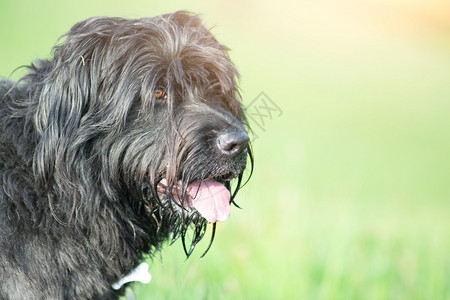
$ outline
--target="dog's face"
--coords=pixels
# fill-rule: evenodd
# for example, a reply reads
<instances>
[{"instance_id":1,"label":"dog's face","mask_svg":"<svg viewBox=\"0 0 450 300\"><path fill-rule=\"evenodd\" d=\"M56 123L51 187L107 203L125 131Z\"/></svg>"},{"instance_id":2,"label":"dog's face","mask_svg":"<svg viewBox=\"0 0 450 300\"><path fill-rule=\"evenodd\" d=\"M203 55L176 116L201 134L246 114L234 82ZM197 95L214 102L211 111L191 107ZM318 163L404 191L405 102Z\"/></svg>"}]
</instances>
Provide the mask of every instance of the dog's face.
<instances>
[{"instance_id":1,"label":"dog's face","mask_svg":"<svg viewBox=\"0 0 450 300\"><path fill-rule=\"evenodd\" d=\"M41 69L50 69L47 78L52 78L54 84L41 91L40 101L34 121L42 139L38 146L34 167L44 185L67 185L68 178L85 177L99 185L106 196L114 201L126 202L125 207L135 214L145 213L147 217L141 220L155 223L162 235L172 233L174 239L185 234L190 223L196 226L191 249L202 238L208 222L224 221L228 216L233 198L240 186L247 158L251 156L245 120L236 85L237 72L226 53L227 48L218 43L197 17L181 12L149 19L129 20L114 18L92 18L79 23L72 28L56 51L53 61L42 63ZM70 169L69 165L78 160L84 160L97 169L92 171L87 168ZM230 181L236 178L237 182L232 190ZM63 95L54 95L63 90Z\"/></svg>"}]
</instances>

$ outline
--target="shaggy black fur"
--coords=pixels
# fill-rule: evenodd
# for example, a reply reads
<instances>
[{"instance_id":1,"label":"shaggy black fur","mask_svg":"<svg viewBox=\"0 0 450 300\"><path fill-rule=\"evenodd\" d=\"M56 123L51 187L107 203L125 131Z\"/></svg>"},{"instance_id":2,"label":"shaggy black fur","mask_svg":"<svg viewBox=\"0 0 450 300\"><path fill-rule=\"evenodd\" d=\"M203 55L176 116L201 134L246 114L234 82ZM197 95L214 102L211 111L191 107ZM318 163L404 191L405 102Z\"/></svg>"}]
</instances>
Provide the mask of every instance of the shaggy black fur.
<instances>
[{"instance_id":1,"label":"shaggy black fur","mask_svg":"<svg viewBox=\"0 0 450 300\"><path fill-rule=\"evenodd\" d=\"M218 43L197 17L184 11L152 18L130 20L118 18L91 18L77 24L63 37L59 46L55 47L52 60L38 60L29 67L29 73L18 82L0 80L0 299L107 299L116 297L124 291L113 291L111 285L139 264L143 254L155 252L164 240L182 238L184 245L187 228L192 228L193 238L186 252L190 254L194 246L205 234L207 222L189 203L189 184L203 180L219 182L230 189L230 180L236 177L231 202L239 189L247 158L251 159L244 116L236 86L237 71L229 59L226 47Z\"/></svg>"}]
</instances>

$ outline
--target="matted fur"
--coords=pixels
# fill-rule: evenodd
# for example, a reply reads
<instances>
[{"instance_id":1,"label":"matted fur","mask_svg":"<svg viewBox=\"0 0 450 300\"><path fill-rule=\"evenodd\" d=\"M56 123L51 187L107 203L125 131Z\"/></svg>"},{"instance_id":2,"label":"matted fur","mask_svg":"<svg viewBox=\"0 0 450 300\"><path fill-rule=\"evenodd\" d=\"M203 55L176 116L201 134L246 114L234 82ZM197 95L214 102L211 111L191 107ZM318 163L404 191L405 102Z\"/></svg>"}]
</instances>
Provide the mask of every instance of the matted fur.
<instances>
[{"instance_id":1,"label":"matted fur","mask_svg":"<svg viewBox=\"0 0 450 300\"><path fill-rule=\"evenodd\" d=\"M0 80L0 299L96 299L115 298L124 291L113 291L111 285L135 267L146 253L152 253L168 238L174 240L181 236L184 244L186 231L193 225L194 236L189 254L205 233L207 221L195 210L185 204L187 185L199 180L212 178L223 183L230 189L229 179L238 178L231 202L240 186L247 158L252 156L248 147L236 156L223 155L217 148L217 136L225 132L243 132L246 125L236 86L237 71L229 59L226 47L220 44L202 24L198 17L184 11L156 17L132 20L102 17L87 19L75 25L61 40L50 60L39 60L29 67L29 73L18 82ZM167 183L167 193L161 194L157 185L164 178ZM163 89L164 97L154 96Z\"/></svg>"}]
</instances>

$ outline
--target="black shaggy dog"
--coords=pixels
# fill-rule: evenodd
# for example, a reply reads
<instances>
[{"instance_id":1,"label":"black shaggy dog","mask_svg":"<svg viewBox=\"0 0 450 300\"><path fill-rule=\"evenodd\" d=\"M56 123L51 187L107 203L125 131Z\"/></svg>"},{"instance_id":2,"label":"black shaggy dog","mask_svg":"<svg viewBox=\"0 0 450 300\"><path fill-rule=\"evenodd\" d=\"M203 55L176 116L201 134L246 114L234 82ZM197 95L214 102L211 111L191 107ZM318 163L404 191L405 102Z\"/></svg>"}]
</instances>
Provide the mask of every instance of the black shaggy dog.
<instances>
[{"instance_id":1,"label":"black shaggy dog","mask_svg":"<svg viewBox=\"0 0 450 300\"><path fill-rule=\"evenodd\" d=\"M124 287L116 292L111 286L138 265L144 254L156 251L164 240L181 238L188 256L205 233L207 224L227 219L233 199L242 184L243 171L248 157L252 162L244 116L236 86L237 71L229 59L226 47L218 43L197 17L184 11L147 19L91 18L77 24L66 34L50 60L39 60L29 67L29 73L18 82L0 80L0 299L108 299L123 294Z\"/></svg>"}]
</instances>

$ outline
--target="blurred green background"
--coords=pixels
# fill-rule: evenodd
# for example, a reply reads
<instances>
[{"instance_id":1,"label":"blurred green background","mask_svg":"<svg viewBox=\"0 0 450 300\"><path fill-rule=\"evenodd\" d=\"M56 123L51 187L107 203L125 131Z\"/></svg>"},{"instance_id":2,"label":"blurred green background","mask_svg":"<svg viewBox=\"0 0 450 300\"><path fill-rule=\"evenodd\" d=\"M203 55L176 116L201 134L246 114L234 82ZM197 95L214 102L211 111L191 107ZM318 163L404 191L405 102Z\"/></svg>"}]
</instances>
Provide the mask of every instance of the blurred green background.
<instances>
[{"instance_id":1,"label":"blurred green background","mask_svg":"<svg viewBox=\"0 0 450 300\"><path fill-rule=\"evenodd\" d=\"M54 42L76 22L89 16L104 15L136 18L185 9L200 13L217 38L232 49L231 56L240 71L243 101L253 119L255 163L254 177L240 193L237 201L244 209L233 209L229 221L219 226L214 246L203 260L198 259L208 244L205 240L186 262L180 243L166 248L151 262L152 283L146 285L136 284L133 294L140 299L450 299L450 2L446 0L401 0L235 1L71 1L1 0L0 5L0 76L17 79L24 73L20 70L10 75L19 66L28 64L35 58L49 57ZM264 102L278 107L281 111L269 111L263 107ZM256 108L264 117L259 119Z\"/></svg>"}]
</instances>

